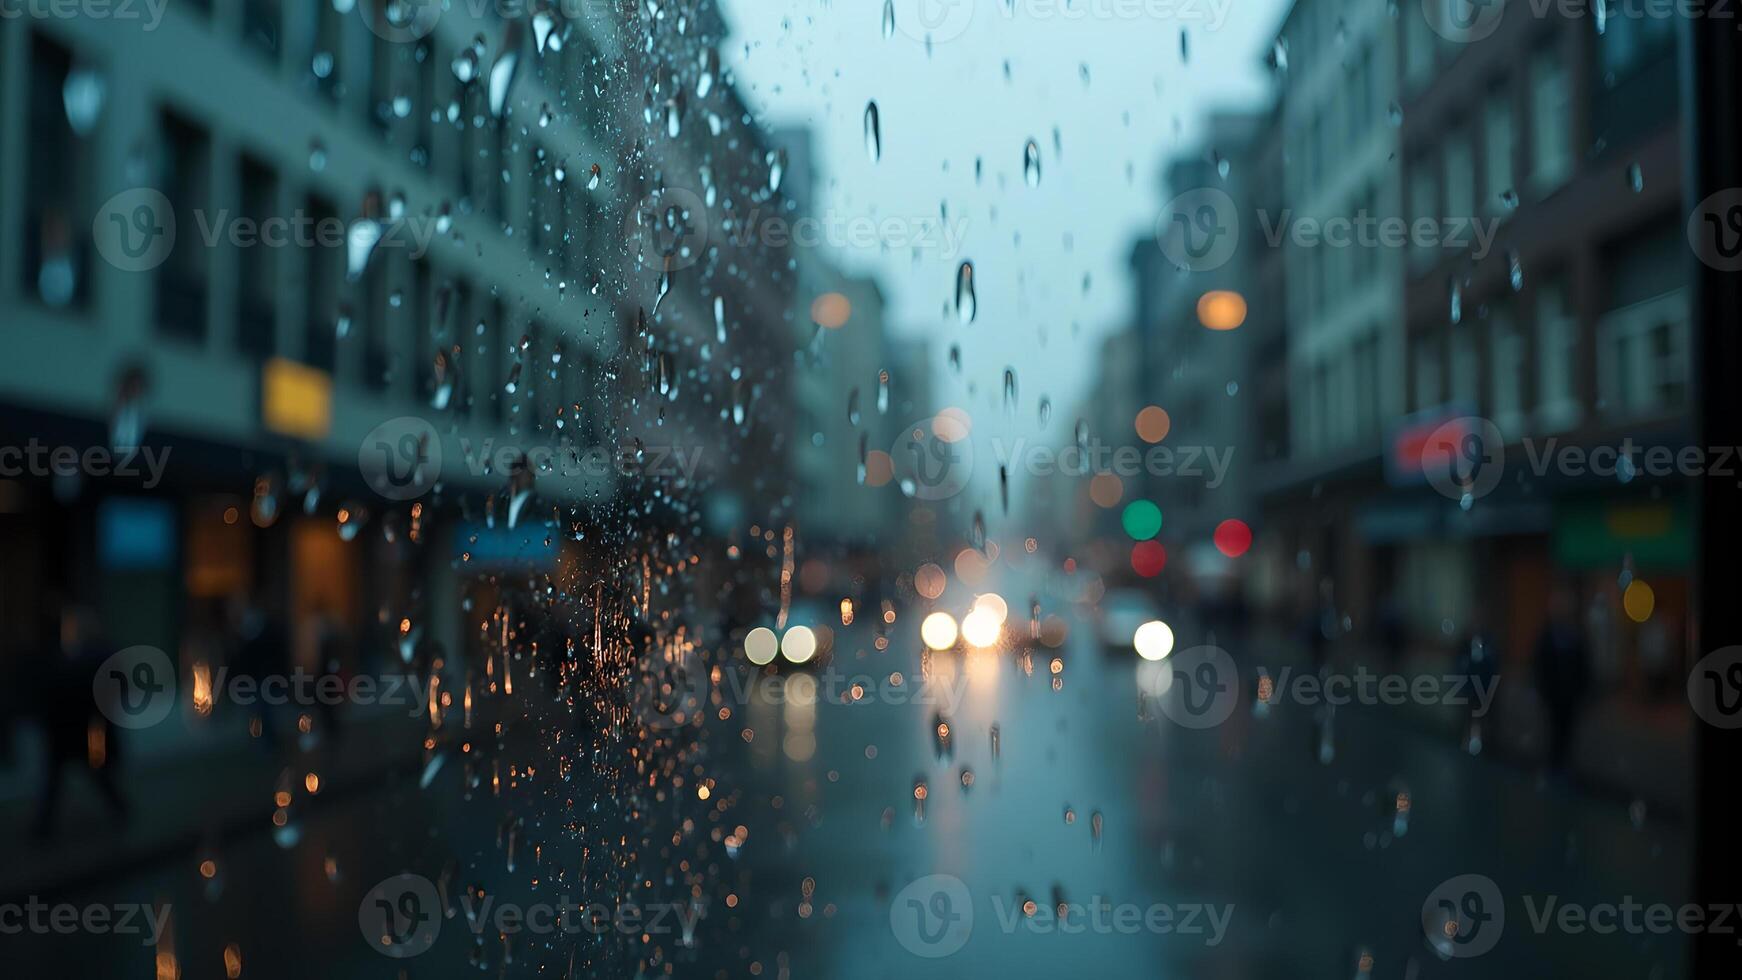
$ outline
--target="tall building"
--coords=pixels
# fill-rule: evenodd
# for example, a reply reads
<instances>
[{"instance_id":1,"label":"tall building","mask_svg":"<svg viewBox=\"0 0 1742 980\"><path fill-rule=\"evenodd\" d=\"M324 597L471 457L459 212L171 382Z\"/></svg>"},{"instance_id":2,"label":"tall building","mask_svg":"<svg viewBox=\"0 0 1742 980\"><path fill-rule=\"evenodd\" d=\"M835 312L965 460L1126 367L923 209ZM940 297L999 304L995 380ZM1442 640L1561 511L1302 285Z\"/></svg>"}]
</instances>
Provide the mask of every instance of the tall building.
<instances>
[{"instance_id":1,"label":"tall building","mask_svg":"<svg viewBox=\"0 0 1742 980\"><path fill-rule=\"evenodd\" d=\"M1285 16L1274 56L1280 70L1277 117L1282 143L1265 157L1281 160L1279 193L1267 197L1270 206L1244 227L1281 251L1286 337L1269 339L1272 354L1280 350L1287 363L1288 423L1286 439L1266 438L1268 462L1261 480L1272 571L1281 571L1274 556L1286 554L1293 583L1275 600L1297 604L1329 582L1338 603L1369 591L1373 579L1356 524L1356 503L1383 489L1380 455L1381 433L1404 406L1401 254L1342 235L1334 243L1318 230L1399 213L1399 132L1395 125L1399 62L1398 21L1384 6L1301 0Z\"/></svg>"},{"instance_id":2,"label":"tall building","mask_svg":"<svg viewBox=\"0 0 1742 980\"><path fill-rule=\"evenodd\" d=\"M1409 423L1391 450L1406 455L1410 440L1462 416L1488 420L1480 442L1497 478L1472 477L1464 507L1408 476L1372 523L1383 575L1397 583L1417 628L1483 617L1522 671L1557 590L1571 589L1589 618L1599 675L1633 691L1682 675L1693 535L1688 479L1645 466L1648 452L1672 453L1691 444L1688 264L1676 91L1675 19L1627 14L1610 18L1599 35L1588 19L1512 5L1469 37L1437 38L1425 17L1408 18L1402 137L1409 217L1471 215L1499 226L1491 250L1417 248L1410 253L1406 275ZM1602 452L1632 444L1632 461L1602 470ZM1593 468L1561 466L1569 451L1593 459Z\"/></svg>"},{"instance_id":3,"label":"tall building","mask_svg":"<svg viewBox=\"0 0 1742 980\"><path fill-rule=\"evenodd\" d=\"M25 460L0 474L0 530L7 549L6 650L27 639L31 611L55 595L96 602L117 640L176 649L240 594L302 626L319 615L369 638L409 617L434 641L458 651L470 640L452 596L506 569L550 570L599 546L606 510L634 497L647 521L670 494L646 491L709 479L750 506L768 498L743 473L779 484L776 430L785 416L783 335L793 302L784 253L718 233L747 197L772 195L769 150L714 60L642 44L616 14L425 6L411 24L386 21L383 4L169 4L160 22L38 16L0 17L0 340L30 355L0 362L0 446L26 453L33 447L131 460L134 476ZM726 26L703 4L683 44L723 44ZM565 534L544 533L555 504L588 504Z\"/></svg>"}]
</instances>

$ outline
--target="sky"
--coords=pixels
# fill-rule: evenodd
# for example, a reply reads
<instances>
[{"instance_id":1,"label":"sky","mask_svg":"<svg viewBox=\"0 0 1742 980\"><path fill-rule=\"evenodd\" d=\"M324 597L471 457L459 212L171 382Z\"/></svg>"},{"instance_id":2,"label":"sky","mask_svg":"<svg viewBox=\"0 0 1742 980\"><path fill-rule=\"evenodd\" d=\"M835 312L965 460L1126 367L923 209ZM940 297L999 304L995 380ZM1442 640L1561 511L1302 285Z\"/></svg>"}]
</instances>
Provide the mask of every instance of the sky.
<instances>
[{"instance_id":1,"label":"sky","mask_svg":"<svg viewBox=\"0 0 1742 980\"><path fill-rule=\"evenodd\" d=\"M1129 326L1131 291L1127 262L1133 242L1150 233L1163 202L1160 174L1166 160L1188 150L1209 111L1258 106L1271 86L1263 62L1285 11L1285 0L894 0L896 31L884 37L882 0L722 0L733 32L721 54L750 110L768 127L805 126L812 129L817 178L813 208L836 227L833 261L849 273L876 276L886 295L888 326L894 334L930 336L937 404L958 404L980 421L1001 417L1003 370L1013 367L1019 380L1016 417L1000 419L1008 435L1035 436L1040 396L1055 407L1048 438L1069 437L1072 412L1091 384L1102 336ZM953 307L957 267L964 259L974 263L979 308L973 324L960 324ZM915 247L886 248L849 232L869 220L887 221ZM865 146L865 107L875 99L881 122L881 156L874 164ZM1039 148L1040 183L1025 182L1024 150L1031 138ZM946 364L949 345L960 343L963 365L959 377ZM930 48L924 43L926 6L934 16ZM938 230L941 206L955 234Z\"/></svg>"}]
</instances>

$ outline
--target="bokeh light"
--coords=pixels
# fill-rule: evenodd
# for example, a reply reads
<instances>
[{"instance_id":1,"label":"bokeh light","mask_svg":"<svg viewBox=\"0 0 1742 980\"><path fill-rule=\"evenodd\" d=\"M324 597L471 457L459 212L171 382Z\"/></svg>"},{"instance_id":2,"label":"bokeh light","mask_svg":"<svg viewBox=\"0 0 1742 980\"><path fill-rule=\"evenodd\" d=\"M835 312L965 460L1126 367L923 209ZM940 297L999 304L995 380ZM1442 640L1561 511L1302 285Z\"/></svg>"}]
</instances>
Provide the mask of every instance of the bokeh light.
<instances>
[{"instance_id":1,"label":"bokeh light","mask_svg":"<svg viewBox=\"0 0 1742 980\"><path fill-rule=\"evenodd\" d=\"M781 641L781 653L786 659L795 664L802 664L808 662L817 653L818 643L816 635L809 627L798 625L790 628Z\"/></svg>"},{"instance_id":2,"label":"bokeh light","mask_svg":"<svg viewBox=\"0 0 1742 980\"><path fill-rule=\"evenodd\" d=\"M984 648L996 645L1001 633L1002 625L989 609L976 608L963 618L961 625L961 637L971 646Z\"/></svg>"},{"instance_id":3,"label":"bokeh light","mask_svg":"<svg viewBox=\"0 0 1742 980\"><path fill-rule=\"evenodd\" d=\"M1133 546L1130 557L1131 566L1138 575L1145 578L1154 578L1164 570L1166 563L1166 552L1162 543L1152 540L1138 542Z\"/></svg>"},{"instance_id":4,"label":"bokeh light","mask_svg":"<svg viewBox=\"0 0 1742 980\"><path fill-rule=\"evenodd\" d=\"M958 628L955 620L949 613L939 611L930 614L921 622L921 638L927 647L941 651L950 649L955 645L958 635Z\"/></svg>"},{"instance_id":5,"label":"bokeh light","mask_svg":"<svg viewBox=\"0 0 1742 980\"><path fill-rule=\"evenodd\" d=\"M743 646L746 657L752 663L760 666L772 663L779 651L779 641L774 631L766 627L757 627L749 631L744 640Z\"/></svg>"},{"instance_id":6,"label":"bokeh light","mask_svg":"<svg viewBox=\"0 0 1742 980\"><path fill-rule=\"evenodd\" d=\"M837 329L845 325L851 317L852 306L847 297L839 293L832 292L819 295L812 303L811 312L812 320L820 326L829 329Z\"/></svg>"},{"instance_id":7,"label":"bokeh light","mask_svg":"<svg viewBox=\"0 0 1742 980\"><path fill-rule=\"evenodd\" d=\"M917 593L928 600L935 600L943 593L947 584L947 576L941 567L934 563L926 563L916 570L914 577L914 588Z\"/></svg>"},{"instance_id":8,"label":"bokeh light","mask_svg":"<svg viewBox=\"0 0 1742 980\"><path fill-rule=\"evenodd\" d=\"M1135 419L1135 430L1141 439L1152 444L1164 441L1171 429L1171 419L1166 410L1158 406L1150 405L1139 411Z\"/></svg>"},{"instance_id":9,"label":"bokeh light","mask_svg":"<svg viewBox=\"0 0 1742 980\"><path fill-rule=\"evenodd\" d=\"M1127 534L1134 540L1142 541L1154 538L1160 532L1163 522L1162 514L1158 506L1148 500L1137 500L1127 505L1121 515L1122 526Z\"/></svg>"},{"instance_id":10,"label":"bokeh light","mask_svg":"<svg viewBox=\"0 0 1742 980\"><path fill-rule=\"evenodd\" d=\"M957 407L948 407L941 410L931 420L932 435L947 443L959 442L967 438L972 429L972 419L965 410Z\"/></svg>"},{"instance_id":11,"label":"bokeh light","mask_svg":"<svg viewBox=\"0 0 1742 980\"><path fill-rule=\"evenodd\" d=\"M866 454L865 463L865 484L872 487L881 487L887 485L893 477L894 469L893 459L888 453L881 450L871 450Z\"/></svg>"},{"instance_id":12,"label":"bokeh light","mask_svg":"<svg viewBox=\"0 0 1742 980\"><path fill-rule=\"evenodd\" d=\"M1650 619L1655 609L1655 593L1651 586L1642 580L1636 578L1628 585L1623 594L1623 605L1628 618L1637 623L1643 623Z\"/></svg>"},{"instance_id":13,"label":"bokeh light","mask_svg":"<svg viewBox=\"0 0 1742 980\"><path fill-rule=\"evenodd\" d=\"M1006 601L999 595L995 593L986 593L977 597L973 606L973 611L984 611L991 615L1000 626L1008 619L1008 606Z\"/></svg>"},{"instance_id":14,"label":"bokeh light","mask_svg":"<svg viewBox=\"0 0 1742 980\"><path fill-rule=\"evenodd\" d=\"M1123 482L1117 475L1105 472L1096 474L1090 481L1089 494L1092 501L1098 506L1104 509L1109 509L1117 505L1123 496Z\"/></svg>"},{"instance_id":15,"label":"bokeh light","mask_svg":"<svg viewBox=\"0 0 1742 980\"><path fill-rule=\"evenodd\" d=\"M1214 290L1202 294L1197 305L1197 313L1201 324L1211 330L1224 331L1236 329L1244 323L1248 312L1246 300L1237 292L1222 290Z\"/></svg>"},{"instance_id":16,"label":"bokeh light","mask_svg":"<svg viewBox=\"0 0 1742 980\"><path fill-rule=\"evenodd\" d=\"M1243 556L1250 548L1253 540L1252 531L1248 525L1237 519L1229 519L1220 523L1215 530L1213 538L1215 546L1223 555L1232 558Z\"/></svg>"},{"instance_id":17,"label":"bokeh light","mask_svg":"<svg viewBox=\"0 0 1742 980\"><path fill-rule=\"evenodd\" d=\"M1133 645L1139 656L1148 661L1159 661L1167 657L1174 650L1175 638L1172 629L1165 622L1153 620L1138 626L1133 638Z\"/></svg>"}]
</instances>

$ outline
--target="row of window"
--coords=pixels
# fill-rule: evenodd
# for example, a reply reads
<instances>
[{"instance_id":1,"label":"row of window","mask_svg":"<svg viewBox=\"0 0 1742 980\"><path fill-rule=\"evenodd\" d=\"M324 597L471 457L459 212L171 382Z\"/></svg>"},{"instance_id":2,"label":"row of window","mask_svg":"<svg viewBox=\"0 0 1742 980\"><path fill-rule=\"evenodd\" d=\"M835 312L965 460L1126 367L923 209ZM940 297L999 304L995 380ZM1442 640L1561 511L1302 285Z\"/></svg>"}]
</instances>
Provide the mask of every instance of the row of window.
<instances>
[{"instance_id":1,"label":"row of window","mask_svg":"<svg viewBox=\"0 0 1742 980\"><path fill-rule=\"evenodd\" d=\"M1411 406L1418 410L1449 403L1472 408L1491 418L1509 439L1525 431L1561 431L1578 424L1583 414L1578 377L1582 345L1577 318L1569 308L1565 284L1557 281L1536 288L1531 322L1521 325L1516 310L1504 304L1491 308L1486 322L1425 332L1412 340ZM1689 331L1686 293L1679 289L1613 310L1598 319L1594 333L1597 407L1606 416L1621 418L1649 417L1685 409L1689 379Z\"/></svg>"},{"instance_id":2,"label":"row of window","mask_svg":"<svg viewBox=\"0 0 1742 980\"><path fill-rule=\"evenodd\" d=\"M434 397L437 350L449 363L446 378L461 380L449 400L462 415L474 409L497 423L504 419L507 310L473 310L469 286L436 285L431 268L415 246L428 244L431 217L416 218L426 226L393 233L366 262L349 252L355 212L342 211L328 196L284 182L274 164L248 152L217 154L209 128L171 107L158 109L156 137L134 175L162 192L174 206L177 232L169 254L149 272L153 280L151 322L160 334L196 344L207 343L213 315L234 324L234 348L258 360L285 355L341 376L340 345L359 346L360 383L371 390L409 392L414 363L424 363L422 396ZM68 48L38 32L29 37L26 102L33 147L24 159L24 286L36 301L49 308L88 311L98 254L93 240L95 152L91 137L96 110L84 107L85 93L103 81ZM609 231L596 202L582 191L578 206L568 207L548 155L541 149L529 216L530 246L565 278L583 274L584 256L599 252ZM540 423L553 418L558 404L575 405L564 383L550 384L550 368L526 367L516 392L533 391ZM212 299L218 253L234 257L232 308L215 310ZM574 351L557 374L585 391L595 382L590 356ZM214 198L215 176L229 167L238 199L231 227L218 224L232 209ZM535 327L513 357L555 364L556 345L542 346ZM280 329L289 298L304 309L302 324ZM362 207L368 217L387 217L377 194ZM278 235L294 248L265 243L276 218ZM257 243L236 245L235 232L260 236ZM395 363L398 352L412 352L406 364ZM300 289L288 294L282 283L301 283Z\"/></svg>"}]
</instances>

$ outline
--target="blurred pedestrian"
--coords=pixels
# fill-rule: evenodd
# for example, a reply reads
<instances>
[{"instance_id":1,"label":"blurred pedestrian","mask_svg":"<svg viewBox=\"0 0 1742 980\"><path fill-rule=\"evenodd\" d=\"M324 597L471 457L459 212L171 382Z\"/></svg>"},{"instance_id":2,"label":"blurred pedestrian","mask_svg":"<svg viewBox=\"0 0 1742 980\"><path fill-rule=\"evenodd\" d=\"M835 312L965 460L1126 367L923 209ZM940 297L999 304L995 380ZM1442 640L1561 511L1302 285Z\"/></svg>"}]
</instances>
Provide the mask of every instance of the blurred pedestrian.
<instances>
[{"instance_id":1,"label":"blurred pedestrian","mask_svg":"<svg viewBox=\"0 0 1742 980\"><path fill-rule=\"evenodd\" d=\"M1477 611L1469 617L1468 627L1459 644L1454 673L1466 679L1467 700L1464 705L1463 746L1471 755L1479 754L1483 745L1486 714L1478 714L1492 705L1481 692L1492 692L1498 672L1499 651L1485 616Z\"/></svg>"},{"instance_id":2,"label":"blurred pedestrian","mask_svg":"<svg viewBox=\"0 0 1742 980\"><path fill-rule=\"evenodd\" d=\"M1577 601L1571 589L1563 585L1556 589L1551 600L1550 614L1535 647L1535 681L1546 712L1550 738L1548 762L1552 773L1568 774L1579 720L1583 712L1590 685L1589 649L1578 617Z\"/></svg>"},{"instance_id":3,"label":"blurred pedestrian","mask_svg":"<svg viewBox=\"0 0 1742 980\"><path fill-rule=\"evenodd\" d=\"M235 633L234 674L251 680L256 691L261 690L261 684L269 678L287 676L290 662L290 647L283 622L272 616L264 606L246 594L239 594L232 599L233 627ZM257 726L256 734L269 750L275 744L277 731L272 706L257 698L252 708L252 727Z\"/></svg>"},{"instance_id":4,"label":"blurred pedestrian","mask_svg":"<svg viewBox=\"0 0 1742 980\"><path fill-rule=\"evenodd\" d=\"M94 612L83 606L70 605L60 610L57 628L43 630L50 635L46 642L58 655L46 659L39 704L45 739L44 767L32 833L38 840L52 837L63 775L68 767L79 766L88 770L117 819L123 822L129 817L129 807L118 785L119 749L115 725L100 712L92 690L97 671L110 652L102 640Z\"/></svg>"}]
</instances>

